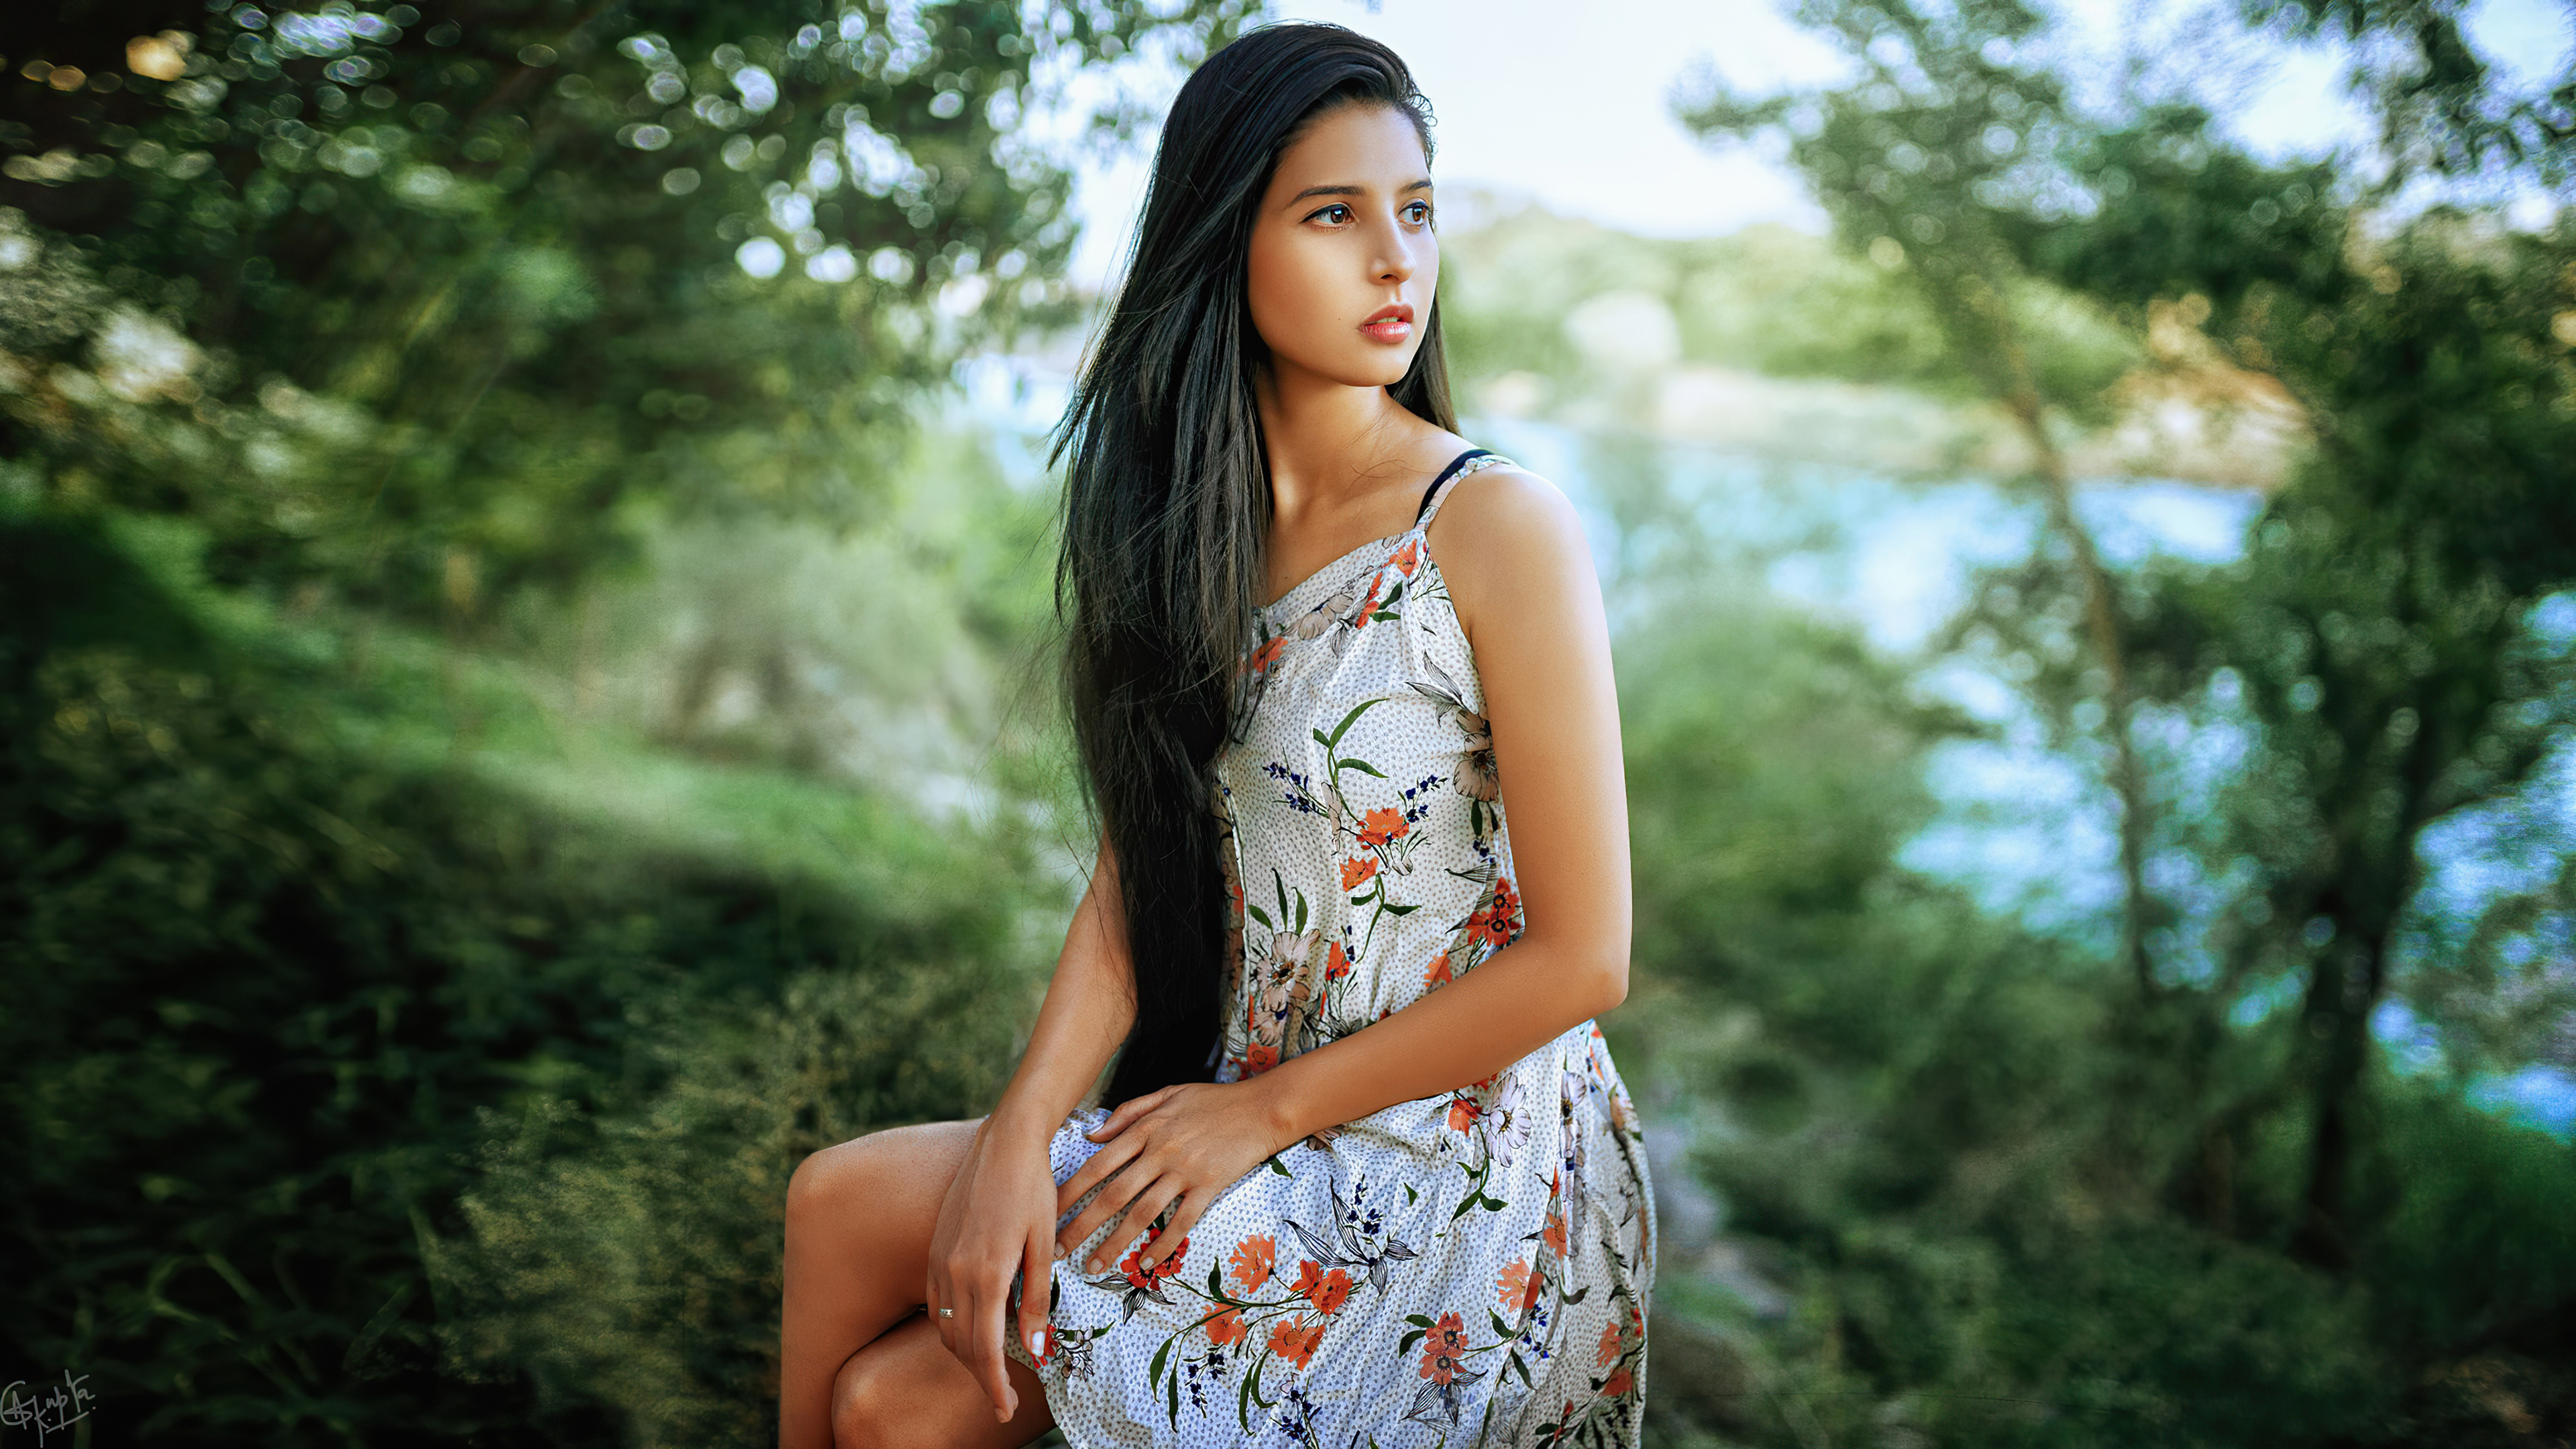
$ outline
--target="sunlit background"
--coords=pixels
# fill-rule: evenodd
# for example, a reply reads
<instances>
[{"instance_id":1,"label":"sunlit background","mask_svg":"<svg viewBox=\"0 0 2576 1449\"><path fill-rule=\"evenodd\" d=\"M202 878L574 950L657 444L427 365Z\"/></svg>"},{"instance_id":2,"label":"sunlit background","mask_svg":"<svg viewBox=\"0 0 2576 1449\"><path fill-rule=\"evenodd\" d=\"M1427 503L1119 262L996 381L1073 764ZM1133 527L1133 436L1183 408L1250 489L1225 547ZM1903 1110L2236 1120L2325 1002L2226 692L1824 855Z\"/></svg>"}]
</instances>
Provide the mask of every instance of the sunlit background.
<instances>
[{"instance_id":1,"label":"sunlit background","mask_svg":"<svg viewBox=\"0 0 2576 1449\"><path fill-rule=\"evenodd\" d=\"M2532 0L1722 5L1137 1L1080 6L518 6L70 5L0 26L0 922L0 1158L12 1163L0 1443L81 1410L75 1443L772 1443L780 1194L805 1152L879 1126L986 1111L1025 1038L1089 848L1049 683L1050 429L1125 250L1160 110L1206 48L1264 17L1348 23L1397 47L1436 107L1445 313L1467 434L1556 480L1581 506L1616 631L1638 858L1633 995L1602 1022L1644 1109L1663 1227L1647 1381L1653 1446L2528 1445L2576 1435L2576 211L2576 11ZM1331 1443L1432 1444L1431 1425L1336 1425ZM1301 1442L1246 1402L1246 1442Z\"/></svg>"}]
</instances>

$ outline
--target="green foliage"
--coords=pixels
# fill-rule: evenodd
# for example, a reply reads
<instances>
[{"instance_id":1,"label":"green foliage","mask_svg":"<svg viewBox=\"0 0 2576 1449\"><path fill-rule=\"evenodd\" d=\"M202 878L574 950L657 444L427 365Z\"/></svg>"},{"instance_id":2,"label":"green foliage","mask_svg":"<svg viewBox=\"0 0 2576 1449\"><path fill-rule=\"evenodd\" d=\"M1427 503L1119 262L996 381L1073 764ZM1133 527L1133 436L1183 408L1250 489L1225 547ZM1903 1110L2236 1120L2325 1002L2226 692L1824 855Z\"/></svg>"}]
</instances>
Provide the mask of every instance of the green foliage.
<instances>
[{"instance_id":1,"label":"green foliage","mask_svg":"<svg viewBox=\"0 0 2576 1449\"><path fill-rule=\"evenodd\" d=\"M484 1151L477 1182L460 1204L472 1236L441 1252L435 1265L457 1308L448 1340L465 1373L527 1371L545 1403L617 1405L637 1445L772 1442L783 1204L789 1175L805 1154L880 1127L971 1115L997 1091L1011 1055L1012 1021L1024 1012L1019 973L967 957L871 974L811 973L788 979L773 1005L687 1019L674 1012L645 1031L661 1090L592 1119L567 1102L535 1101Z\"/></svg>"},{"instance_id":2,"label":"green foliage","mask_svg":"<svg viewBox=\"0 0 2576 1449\"><path fill-rule=\"evenodd\" d=\"M2567 332L2576 237L2507 233L2494 218L2449 209L2364 221L2368 198L2328 164L2263 165L2223 141L2205 111L2128 84L2105 108L2082 105L2040 15L2012 3L1925 8L1819 2L1800 16L1851 52L1861 80L1820 94L1748 100L1712 88L1687 113L1712 135L1782 129L1849 246L1895 262L1938 324L1944 359L2044 440L2060 420L2115 412L2104 374L2031 322L2035 299L2076 294L2094 315L2148 320L2145 378L2250 402L2271 370L2304 410L2317 446L2264 511L2241 564L2105 571L2044 446L2033 478L2056 500L2049 546L1983 580L1940 648L1979 668L2021 658L2020 707L2063 755L2084 762L2123 825L2135 983L1996 964L1958 935L1927 949L1943 970L1988 983L1961 1027L1926 1010L1895 950L1874 957L1888 979L1839 998L1838 1025L1878 1053L1837 1057L1814 1035L1764 1068L1819 1108L1770 1116L1711 1169L1739 1194L1753 1230L1790 1244L1838 1318L1773 1334L1788 1367L1943 1438L2040 1443L2401 1442L2437 1423L2483 1435L2512 1414L2468 1412L2443 1384L2526 1382L2561 1414L2566 1389L2537 1367L2576 1273L2536 1186L2566 1171L2565 1151L2477 1120L2451 1095L2389 1077L2371 1034L2380 1004L2403 991L2453 1072L2553 1049L2481 1026L2480 986L2567 1001L2531 963L2566 931L2556 871L2452 920L2425 890L2437 827L2544 841L2536 770L2573 737L2565 640L2535 629L2536 611L2576 582L2576 399ZM2477 75L2380 57L2375 95L2469 95ZM1983 1395L2050 1407L1970 1430L1940 1406ZM2427 145L2507 154L2457 107ZM2400 11L2324 11L2363 29L2401 28ZM2474 1248L2435 1220L2466 1212L2487 1228ZM2426 11L2414 38L2436 50L2458 36ZM1923 1108L1878 1080L1935 1087ZM2009 1160L2020 1192L1978 1186ZM1979 1040L1999 1020L2025 1034Z\"/></svg>"},{"instance_id":3,"label":"green foliage","mask_svg":"<svg viewBox=\"0 0 2576 1449\"><path fill-rule=\"evenodd\" d=\"M1044 504L1004 500L990 461L914 433L915 403L967 348L1067 316L1064 158L1028 143L1018 123L1088 68L1140 46L1187 55L1232 33L1239 5L1084 8L781 6L223 9L199 21L81 6L18 27L0 140L0 504L6 503L0 958L31 979L6 1020L6 1150L35 1166L10 1201L8 1342L20 1362L74 1365L139 1438L199 1442L614 1440L632 1380L566 1380L560 1358L471 1356L505 1302L430 1269L479 1247L463 1197L495 1118L616 1116L685 1072L670 1023L742 1021L788 991L892 993L934 979L956 1021L1004 1024L1060 890L1036 829L1054 781L1015 740L1006 664L1036 645L1026 569ZM818 684L751 735L669 727L667 681L632 694L641 613L724 617L730 646ZM689 1420L757 1439L765 1261L750 1250L719 1302ZM835 612L746 617L683 570L656 594L617 566L692 556L725 539L770 539L747 563L802 556ZM966 1113L1001 1044L920 1026L884 1066L907 1086L869 1111ZM815 720L938 682L946 756L872 728L863 787ZM979 809L925 808L904 772L923 759L989 774ZM560 627L547 597L588 600L617 630ZM920 500L943 467L948 511L981 507L972 530ZM876 593L840 586L851 555L873 556ZM769 1138L774 1178L806 1139ZM554 1146L623 1139L576 1124Z\"/></svg>"},{"instance_id":4,"label":"green foliage","mask_svg":"<svg viewBox=\"0 0 2576 1449\"><path fill-rule=\"evenodd\" d=\"M1072 73L1144 46L1191 56L1229 37L1248 15L1240 0L1159 6L1126 1L1047 12L992 5L523 5L453 17L412 7L220 11L202 29L128 39L156 22L79 6L13 37L56 82L12 88L0 129L14 200L46 242L0 245L0 290L50 293L53 305L0 298L7 454L32 464L49 496L190 514L216 530L218 577L285 590L304 584L409 613L460 612L527 582L560 583L627 544L635 502L800 508L858 518L900 441L905 405L971 343L1069 315L1057 272L1073 238L1064 161L1022 133Z\"/></svg>"},{"instance_id":5,"label":"green foliage","mask_svg":"<svg viewBox=\"0 0 2576 1449\"><path fill-rule=\"evenodd\" d=\"M312 697L245 672L223 646L151 647L202 623L92 532L17 522L6 535L13 563L40 553L117 584L145 629L107 639L82 598L19 597L34 612L62 603L91 637L18 658L8 704L6 959L35 969L13 972L6 1149L27 1168L11 1217L12 1258L25 1266L6 1332L20 1354L92 1368L101 1398L154 1403L146 1433L381 1437L597 1420L600 1401L538 1412L506 1376L482 1389L436 1375L440 1299L420 1259L455 1218L477 1108L641 1090L667 1069L635 1042L650 1016L777 999L792 973L829 966L843 982L897 981L916 952L985 967L941 973L947 992L990 992L1012 980L1013 894L990 883L1012 854L999 840L943 843L860 897L845 880L780 874L651 848L448 772L395 770L330 745ZM916 1034L933 1073L962 1068Z\"/></svg>"},{"instance_id":6,"label":"green foliage","mask_svg":"<svg viewBox=\"0 0 2576 1449\"><path fill-rule=\"evenodd\" d=\"M2380 184L2392 188L2421 173L2471 175L2490 170L2528 170L2555 186L2566 183L2576 159L2576 64L2526 90L2515 87L2468 41L2458 10L2426 0L2246 0L2247 16L2307 35L2336 34L2380 52L2381 61L2366 72L2366 81L2382 121L2382 148L2396 163Z\"/></svg>"}]
</instances>

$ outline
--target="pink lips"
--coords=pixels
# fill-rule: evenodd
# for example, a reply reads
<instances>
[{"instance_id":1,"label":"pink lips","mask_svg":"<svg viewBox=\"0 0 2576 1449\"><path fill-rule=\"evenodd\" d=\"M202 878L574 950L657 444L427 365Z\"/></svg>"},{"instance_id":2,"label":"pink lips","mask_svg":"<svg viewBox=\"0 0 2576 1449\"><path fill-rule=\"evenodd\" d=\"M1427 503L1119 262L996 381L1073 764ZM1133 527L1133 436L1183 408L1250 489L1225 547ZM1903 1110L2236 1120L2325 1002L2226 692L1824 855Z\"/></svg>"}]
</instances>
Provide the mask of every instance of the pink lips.
<instances>
[{"instance_id":1,"label":"pink lips","mask_svg":"<svg viewBox=\"0 0 2576 1449\"><path fill-rule=\"evenodd\" d=\"M1380 342L1400 342L1411 334L1414 310L1405 304L1395 304L1381 310L1360 325L1363 333Z\"/></svg>"}]
</instances>

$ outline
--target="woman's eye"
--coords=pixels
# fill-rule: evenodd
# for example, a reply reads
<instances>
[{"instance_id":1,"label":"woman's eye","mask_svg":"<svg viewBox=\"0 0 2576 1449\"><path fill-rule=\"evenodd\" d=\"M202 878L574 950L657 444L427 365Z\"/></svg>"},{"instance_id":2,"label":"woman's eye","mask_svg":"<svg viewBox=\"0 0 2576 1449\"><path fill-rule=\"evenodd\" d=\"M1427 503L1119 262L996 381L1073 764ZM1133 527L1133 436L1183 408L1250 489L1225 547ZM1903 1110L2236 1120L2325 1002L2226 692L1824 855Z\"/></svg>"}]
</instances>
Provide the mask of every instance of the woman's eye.
<instances>
[{"instance_id":1,"label":"woman's eye","mask_svg":"<svg viewBox=\"0 0 2576 1449\"><path fill-rule=\"evenodd\" d=\"M1427 223L1430 218L1430 209L1426 203L1416 202L1407 208L1408 218L1417 224Z\"/></svg>"},{"instance_id":2,"label":"woman's eye","mask_svg":"<svg viewBox=\"0 0 2576 1449\"><path fill-rule=\"evenodd\" d=\"M1335 204L1318 211L1317 217L1337 224L1349 219L1351 211L1347 205Z\"/></svg>"}]
</instances>

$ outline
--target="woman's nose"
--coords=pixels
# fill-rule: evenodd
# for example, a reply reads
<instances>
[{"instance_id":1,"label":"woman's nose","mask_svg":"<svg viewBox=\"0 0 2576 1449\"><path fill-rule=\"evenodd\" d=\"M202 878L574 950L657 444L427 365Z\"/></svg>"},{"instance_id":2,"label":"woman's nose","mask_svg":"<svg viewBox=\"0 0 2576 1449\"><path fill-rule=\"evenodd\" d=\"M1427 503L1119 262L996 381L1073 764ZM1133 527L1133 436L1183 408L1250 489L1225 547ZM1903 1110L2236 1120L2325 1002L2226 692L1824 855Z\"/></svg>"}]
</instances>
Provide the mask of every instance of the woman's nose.
<instances>
[{"instance_id":1,"label":"woman's nose","mask_svg":"<svg viewBox=\"0 0 2576 1449\"><path fill-rule=\"evenodd\" d=\"M1409 280L1422 262L1416 251L1421 243L1390 222L1375 228L1376 253L1373 263L1373 276L1383 280L1398 282Z\"/></svg>"}]
</instances>

